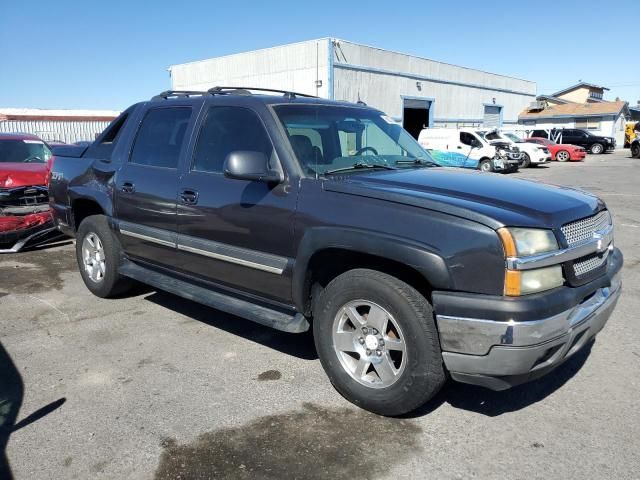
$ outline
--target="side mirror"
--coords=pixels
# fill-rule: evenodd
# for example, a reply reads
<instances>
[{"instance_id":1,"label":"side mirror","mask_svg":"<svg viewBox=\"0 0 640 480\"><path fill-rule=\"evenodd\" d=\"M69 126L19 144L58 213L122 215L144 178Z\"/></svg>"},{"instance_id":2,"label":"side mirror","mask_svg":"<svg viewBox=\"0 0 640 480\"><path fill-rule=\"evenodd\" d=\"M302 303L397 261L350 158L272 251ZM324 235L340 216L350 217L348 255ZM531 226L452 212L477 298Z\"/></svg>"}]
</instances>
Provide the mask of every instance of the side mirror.
<instances>
[{"instance_id":1,"label":"side mirror","mask_svg":"<svg viewBox=\"0 0 640 480\"><path fill-rule=\"evenodd\" d=\"M284 179L282 173L270 169L268 157L263 152L249 151L233 151L226 157L224 165L224 175L229 178L241 180L256 181L271 183L281 183Z\"/></svg>"}]
</instances>

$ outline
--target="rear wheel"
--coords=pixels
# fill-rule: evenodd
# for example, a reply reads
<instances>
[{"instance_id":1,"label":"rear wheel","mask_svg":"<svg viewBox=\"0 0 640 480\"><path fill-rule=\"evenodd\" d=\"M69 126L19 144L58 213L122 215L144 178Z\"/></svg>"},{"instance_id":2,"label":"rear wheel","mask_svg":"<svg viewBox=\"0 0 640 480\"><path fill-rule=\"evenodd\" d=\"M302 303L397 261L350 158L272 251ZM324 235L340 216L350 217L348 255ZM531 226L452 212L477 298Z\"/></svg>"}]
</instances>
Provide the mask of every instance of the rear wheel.
<instances>
[{"instance_id":1,"label":"rear wheel","mask_svg":"<svg viewBox=\"0 0 640 480\"><path fill-rule=\"evenodd\" d=\"M314 304L314 340L323 367L333 385L346 399L360 407L378 414L391 416L404 414L417 408L433 397L441 388L446 378L431 305L417 290L396 278L374 270L354 269L335 278L322 292Z\"/></svg>"},{"instance_id":2,"label":"rear wheel","mask_svg":"<svg viewBox=\"0 0 640 480\"><path fill-rule=\"evenodd\" d=\"M523 152L522 157L522 162L521 167L524 168L528 168L530 165L531 167L531 161L530 156L526 153Z\"/></svg>"},{"instance_id":3,"label":"rear wheel","mask_svg":"<svg viewBox=\"0 0 640 480\"><path fill-rule=\"evenodd\" d=\"M560 162L566 162L570 160L570 155L568 151L562 150L556 153L556 159Z\"/></svg>"},{"instance_id":4,"label":"rear wheel","mask_svg":"<svg viewBox=\"0 0 640 480\"><path fill-rule=\"evenodd\" d=\"M631 154L633 158L640 158L640 143L638 142L636 142L631 145Z\"/></svg>"},{"instance_id":5,"label":"rear wheel","mask_svg":"<svg viewBox=\"0 0 640 480\"><path fill-rule=\"evenodd\" d=\"M603 153L604 149L604 147L602 144L598 143L595 143L591 146L590 151L593 154L599 154Z\"/></svg>"},{"instance_id":6,"label":"rear wheel","mask_svg":"<svg viewBox=\"0 0 640 480\"><path fill-rule=\"evenodd\" d=\"M117 272L121 256L121 251L119 243L113 234L104 215L92 215L84 219L78 229L76 240L76 256L81 275L86 286L96 296L106 298L120 294L129 289L132 283L130 279L122 276Z\"/></svg>"}]
</instances>

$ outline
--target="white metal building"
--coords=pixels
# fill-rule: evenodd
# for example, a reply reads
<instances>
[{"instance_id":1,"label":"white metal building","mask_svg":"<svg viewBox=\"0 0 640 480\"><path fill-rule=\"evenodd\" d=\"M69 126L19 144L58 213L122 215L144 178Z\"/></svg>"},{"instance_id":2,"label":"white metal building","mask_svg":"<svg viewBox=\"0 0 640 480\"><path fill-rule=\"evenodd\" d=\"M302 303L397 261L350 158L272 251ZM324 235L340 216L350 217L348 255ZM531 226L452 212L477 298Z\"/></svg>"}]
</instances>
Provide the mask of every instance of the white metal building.
<instances>
[{"instance_id":1,"label":"white metal building","mask_svg":"<svg viewBox=\"0 0 640 480\"><path fill-rule=\"evenodd\" d=\"M536 97L536 82L524 80L453 65L331 38L325 38L171 66L170 71L173 90L202 90L217 86L250 86L291 90L337 100L362 101L385 112L415 135L424 126L499 126L518 123L518 113Z\"/></svg>"},{"instance_id":2,"label":"white metal building","mask_svg":"<svg viewBox=\"0 0 640 480\"><path fill-rule=\"evenodd\" d=\"M30 133L38 136L46 141L58 141L66 143L73 143L79 141L93 141L120 112L115 111L73 110L53 110L10 108L0 108L0 133Z\"/></svg>"}]
</instances>

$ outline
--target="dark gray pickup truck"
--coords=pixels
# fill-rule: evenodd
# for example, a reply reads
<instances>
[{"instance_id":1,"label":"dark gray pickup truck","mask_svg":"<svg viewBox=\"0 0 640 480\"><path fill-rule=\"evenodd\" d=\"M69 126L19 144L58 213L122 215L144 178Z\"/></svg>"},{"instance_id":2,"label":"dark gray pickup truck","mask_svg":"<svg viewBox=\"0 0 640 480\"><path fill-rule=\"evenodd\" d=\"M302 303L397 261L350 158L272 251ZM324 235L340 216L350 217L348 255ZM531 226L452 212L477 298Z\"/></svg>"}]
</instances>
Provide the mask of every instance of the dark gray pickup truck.
<instances>
[{"instance_id":1,"label":"dark gray pickup truck","mask_svg":"<svg viewBox=\"0 0 640 480\"><path fill-rule=\"evenodd\" d=\"M319 358L332 383L343 396L361 407L383 415L399 415L419 407L438 392L447 378L500 390L546 374L591 341L609 318L621 290L622 254L614 247L612 217L601 199L581 191L478 172L439 167L408 133L374 108L284 92L220 87L204 92L170 91L127 109L89 148L57 148L48 192L59 230L76 237L77 261L86 286L100 298L124 293L133 279L288 333L312 329Z\"/></svg>"}]
</instances>

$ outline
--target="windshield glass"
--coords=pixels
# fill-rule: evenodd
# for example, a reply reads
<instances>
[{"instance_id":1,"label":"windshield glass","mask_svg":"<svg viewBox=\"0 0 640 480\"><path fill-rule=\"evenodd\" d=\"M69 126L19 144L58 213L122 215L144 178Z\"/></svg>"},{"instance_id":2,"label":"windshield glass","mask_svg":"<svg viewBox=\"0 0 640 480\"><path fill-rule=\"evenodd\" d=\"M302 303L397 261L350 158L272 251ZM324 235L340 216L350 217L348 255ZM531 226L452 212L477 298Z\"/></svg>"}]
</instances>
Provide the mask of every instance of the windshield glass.
<instances>
[{"instance_id":1,"label":"windshield glass","mask_svg":"<svg viewBox=\"0 0 640 480\"><path fill-rule=\"evenodd\" d=\"M312 175L329 173L354 166L378 166L382 168L413 168L417 165L432 165L436 163L408 132L388 118L373 110L364 108L320 105L281 105L274 108L286 131L296 156L305 170ZM367 171L361 168L357 171Z\"/></svg>"},{"instance_id":2,"label":"windshield glass","mask_svg":"<svg viewBox=\"0 0 640 480\"><path fill-rule=\"evenodd\" d=\"M0 139L0 163L16 162L19 163L46 163L51 156L50 150L42 141L33 139Z\"/></svg>"}]
</instances>

